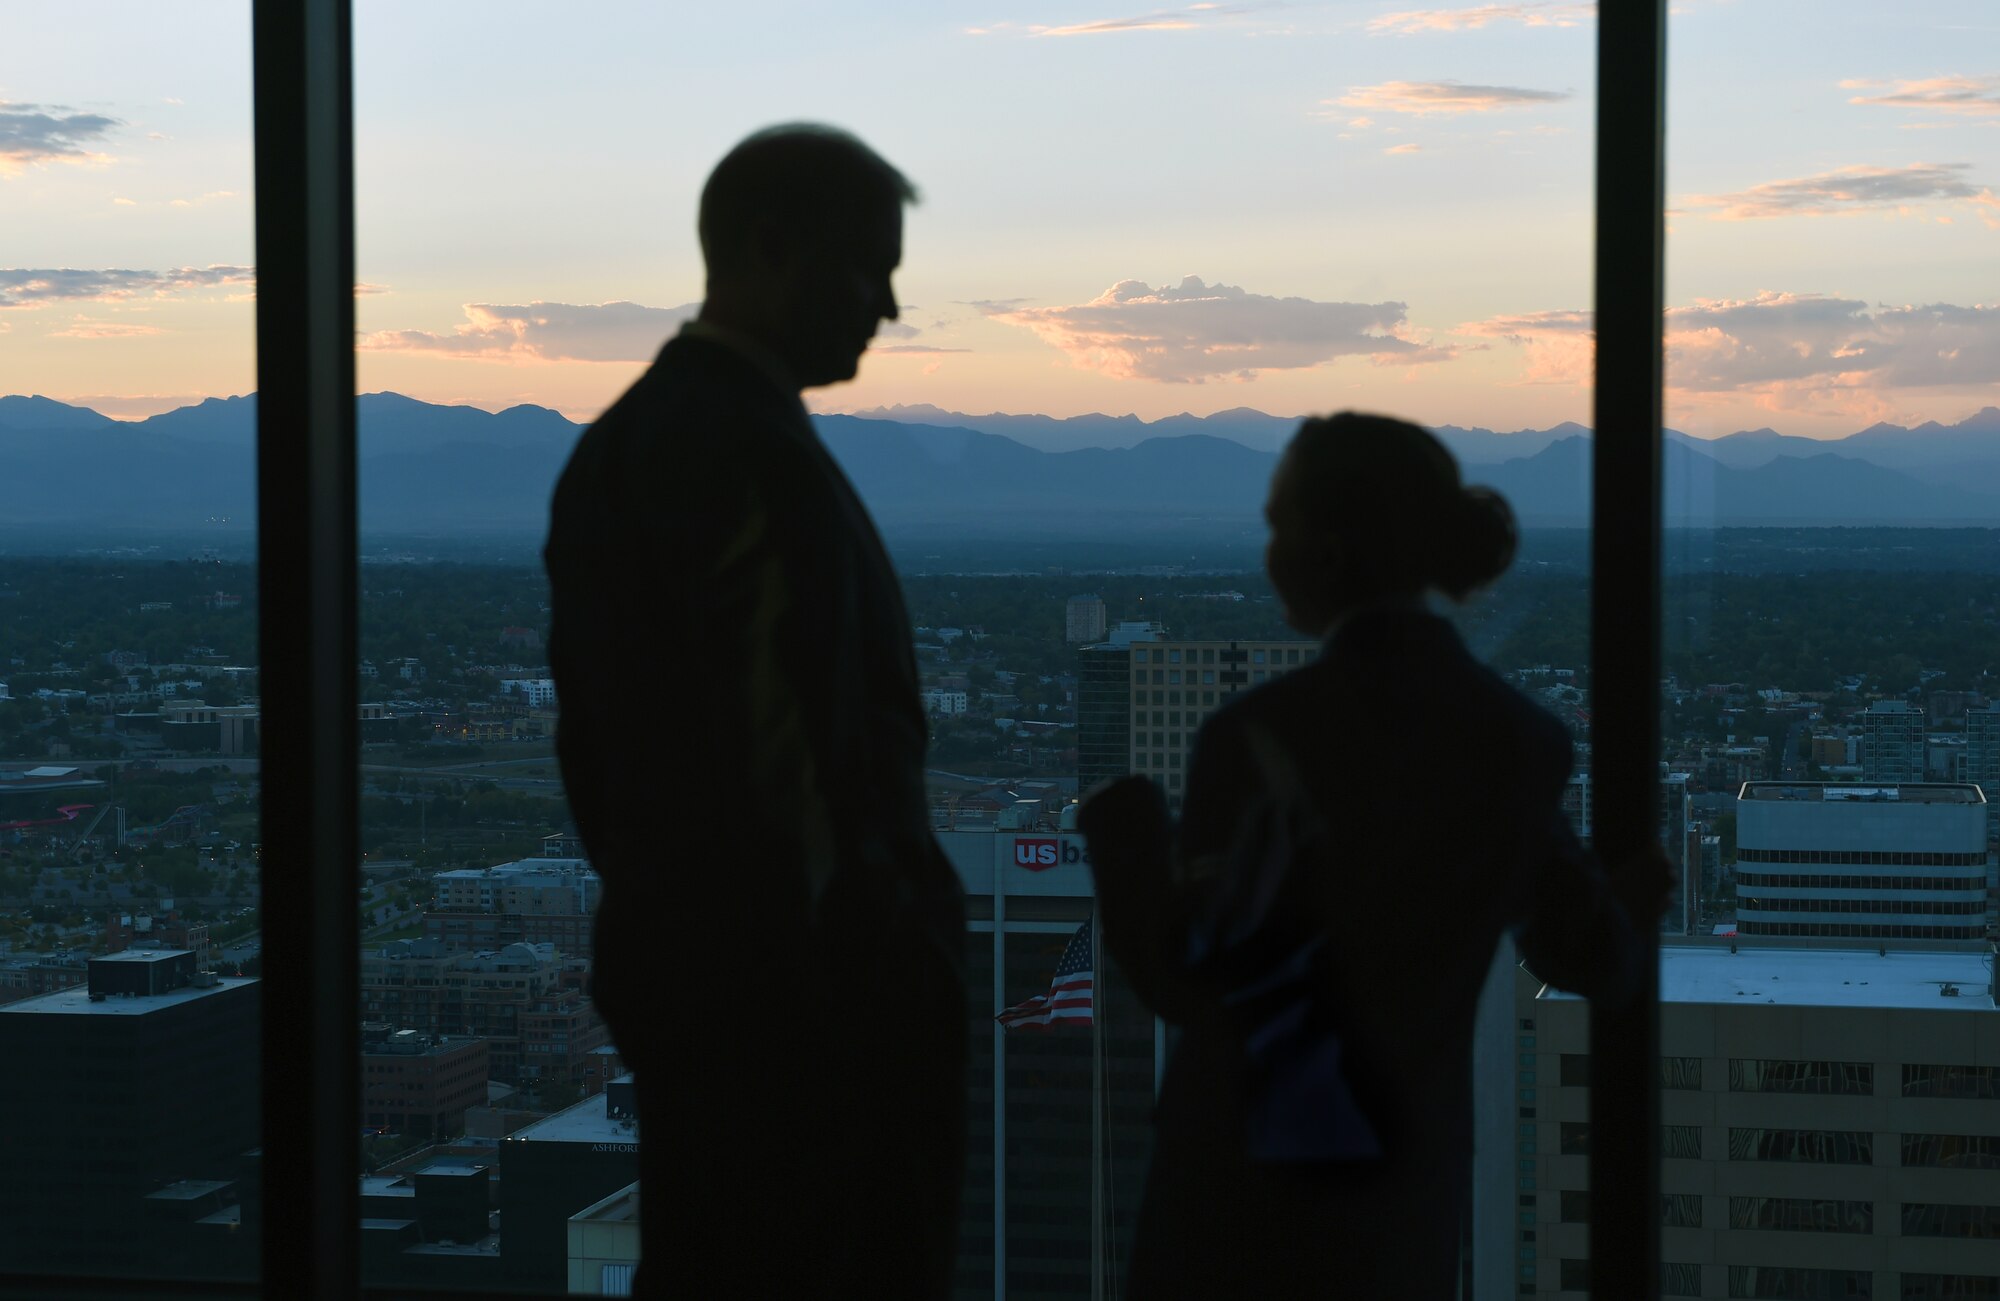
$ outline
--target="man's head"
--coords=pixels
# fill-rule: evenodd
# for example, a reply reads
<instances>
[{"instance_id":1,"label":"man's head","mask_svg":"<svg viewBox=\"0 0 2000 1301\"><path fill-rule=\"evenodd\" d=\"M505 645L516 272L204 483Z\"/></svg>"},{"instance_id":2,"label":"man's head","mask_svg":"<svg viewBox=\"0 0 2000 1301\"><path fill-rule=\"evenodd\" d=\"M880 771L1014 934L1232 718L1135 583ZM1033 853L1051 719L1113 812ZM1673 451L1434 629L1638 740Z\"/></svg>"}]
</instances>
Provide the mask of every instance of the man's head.
<instances>
[{"instance_id":1,"label":"man's head","mask_svg":"<svg viewBox=\"0 0 2000 1301\"><path fill-rule=\"evenodd\" d=\"M815 124L789 124L760 130L737 145L712 171L701 197L699 233L709 280L703 317L751 335L783 360L803 388L851 379L878 324L899 314L890 278L901 259L902 205L916 200L916 189L901 172L848 132Z\"/></svg>"}]
</instances>

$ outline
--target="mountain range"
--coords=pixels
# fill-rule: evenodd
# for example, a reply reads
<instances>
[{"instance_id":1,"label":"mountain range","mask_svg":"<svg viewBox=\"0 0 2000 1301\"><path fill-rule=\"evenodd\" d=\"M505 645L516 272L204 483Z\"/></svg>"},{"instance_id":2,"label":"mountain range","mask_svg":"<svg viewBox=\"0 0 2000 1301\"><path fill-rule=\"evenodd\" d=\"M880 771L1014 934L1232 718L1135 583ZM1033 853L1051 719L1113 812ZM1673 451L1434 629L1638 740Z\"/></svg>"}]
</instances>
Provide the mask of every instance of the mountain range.
<instances>
[{"instance_id":1,"label":"mountain range","mask_svg":"<svg viewBox=\"0 0 2000 1301\"><path fill-rule=\"evenodd\" d=\"M1298 421L1246 409L1144 422L1130 416L967 415L924 406L815 417L816 426L888 534L917 530L997 537L1255 526L1276 453ZM1838 440L1813 440L1760 428L1706 441L1669 430L1665 460L1668 525L2000 524L2000 408L1989 407L1956 424L1875 425ZM0 396L0 521L20 525L195 527L212 520L247 526L254 511L255 395L214 399L130 423L43 397ZM549 409L525 404L494 413L379 392L358 398L363 530L537 532L543 527L549 490L582 426ZM1461 459L1468 479L1500 488L1531 527L1586 524L1589 510L1589 431L1563 423L1549 429L1506 432L1446 425L1436 431Z\"/></svg>"}]
</instances>

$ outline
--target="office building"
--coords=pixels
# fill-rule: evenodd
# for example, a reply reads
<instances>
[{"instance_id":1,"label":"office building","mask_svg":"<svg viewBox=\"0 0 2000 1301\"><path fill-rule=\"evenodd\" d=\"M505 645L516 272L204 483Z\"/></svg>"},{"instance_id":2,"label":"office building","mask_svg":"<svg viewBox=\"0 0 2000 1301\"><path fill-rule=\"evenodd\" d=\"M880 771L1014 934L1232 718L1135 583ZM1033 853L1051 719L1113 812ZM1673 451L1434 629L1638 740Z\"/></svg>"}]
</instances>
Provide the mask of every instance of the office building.
<instances>
[{"instance_id":1,"label":"office building","mask_svg":"<svg viewBox=\"0 0 2000 1301\"><path fill-rule=\"evenodd\" d=\"M1130 645L1103 644L1079 649L1077 664L1077 700L1078 790L1087 791L1099 782L1131 772Z\"/></svg>"},{"instance_id":2,"label":"office building","mask_svg":"<svg viewBox=\"0 0 2000 1301\"><path fill-rule=\"evenodd\" d=\"M1093 1063L1101 1033L1103 1098L1101 1215L1108 1282L1119 1289L1150 1153L1152 1105L1167 1046L1165 1033L1099 949L1092 1008L1101 1025L1005 1030L992 1018L1000 1011L1047 993L1067 945L1091 916L1093 886L1084 839L1073 831L949 831L938 836L966 891L968 916L967 983L971 1051L966 1182L962 1203L956 1293L959 1298L1024 1296L1085 1301L1093 1296L1093 1083L1101 1076Z\"/></svg>"},{"instance_id":3,"label":"office building","mask_svg":"<svg viewBox=\"0 0 2000 1301\"><path fill-rule=\"evenodd\" d=\"M0 1164L0 1268L24 1271L129 1273L174 1267L238 1276L254 1264L254 1245L215 1218L234 1220L243 1185L246 1155L260 1144L260 985L256 979L220 978L202 971L190 950L150 949L90 958L86 984L0 1005L0 1059L19 1080L39 1077L36 1093L59 1097L56 1124L38 1110L49 1100L16 1092L6 1119L5 1159Z\"/></svg>"},{"instance_id":4,"label":"office building","mask_svg":"<svg viewBox=\"0 0 2000 1301\"><path fill-rule=\"evenodd\" d=\"M572 1216L568 1223L568 1295L629 1296L640 1255L641 1224L639 1187L635 1181Z\"/></svg>"},{"instance_id":5,"label":"office building","mask_svg":"<svg viewBox=\"0 0 2000 1301\"><path fill-rule=\"evenodd\" d=\"M438 1138L462 1132L466 1110L487 1103L489 1049L485 1038L458 1036L434 1036L372 1023L363 1027L362 1068L363 1125L418 1139Z\"/></svg>"},{"instance_id":6,"label":"office building","mask_svg":"<svg viewBox=\"0 0 2000 1301\"><path fill-rule=\"evenodd\" d=\"M1695 934L1702 923L1705 890L1700 861L1701 839L1699 825L1692 816L1689 789L1690 773L1668 771L1663 763L1660 774L1658 823L1661 844L1677 874L1677 883L1661 928L1666 932ZM1571 775L1561 798L1561 809L1579 839L1589 845L1594 832L1595 790L1591 772L1585 771Z\"/></svg>"},{"instance_id":7,"label":"office building","mask_svg":"<svg viewBox=\"0 0 2000 1301\"><path fill-rule=\"evenodd\" d=\"M1745 784L1737 802L1737 930L1744 936L1838 936L1887 939L1978 939L1986 933L1988 901L1985 798L1973 784L1856 785L1759 782Z\"/></svg>"},{"instance_id":8,"label":"office building","mask_svg":"<svg viewBox=\"0 0 2000 1301\"><path fill-rule=\"evenodd\" d=\"M2000 1293L2000 1204L1993 1171L2000 1166L2000 1016L1995 1013L1991 949L1983 945L1934 944L1881 951L1873 941L1819 941L1815 946L1675 940L1663 945L1661 962L1662 1296L1673 1298L1967 1298ZM1589 1005L1515 968L1513 1044L1519 1053L1512 1116L1481 1129L1481 1188L1512 1175L1514 1196L1487 1197L1475 1218L1480 1260L1514 1259L1513 1293L1555 1297L1586 1296L1589 1265Z\"/></svg>"},{"instance_id":9,"label":"office building","mask_svg":"<svg viewBox=\"0 0 2000 1301\"><path fill-rule=\"evenodd\" d=\"M2000 835L2000 704L1977 709L1968 709L1964 714L1965 725L1966 781L1979 785L1987 799L1989 841Z\"/></svg>"},{"instance_id":10,"label":"office building","mask_svg":"<svg viewBox=\"0 0 2000 1301\"><path fill-rule=\"evenodd\" d=\"M1868 709L1857 716L1862 730L1863 781L1878 784L1923 782L1926 777L1926 716L1922 710L1903 700L1874 701Z\"/></svg>"},{"instance_id":11,"label":"office building","mask_svg":"<svg viewBox=\"0 0 2000 1301\"><path fill-rule=\"evenodd\" d=\"M1066 641L1072 644L1101 642L1105 637L1107 628L1107 606L1101 598L1093 594L1070 597L1066 607Z\"/></svg>"},{"instance_id":12,"label":"office building","mask_svg":"<svg viewBox=\"0 0 2000 1301\"><path fill-rule=\"evenodd\" d=\"M1203 719L1231 697L1317 659L1320 643L1303 641L1173 640L1159 624L1120 624L1107 643L1079 651L1078 696L1079 787L1086 790L1097 781L1133 772L1148 776L1160 784L1176 807L1183 792L1187 759Z\"/></svg>"},{"instance_id":13,"label":"office building","mask_svg":"<svg viewBox=\"0 0 2000 1301\"><path fill-rule=\"evenodd\" d=\"M561 1293L568 1279L570 1220L638 1180L638 1126L630 1077L610 1083L604 1092L511 1133L500 1141L501 1265L510 1285Z\"/></svg>"}]
</instances>

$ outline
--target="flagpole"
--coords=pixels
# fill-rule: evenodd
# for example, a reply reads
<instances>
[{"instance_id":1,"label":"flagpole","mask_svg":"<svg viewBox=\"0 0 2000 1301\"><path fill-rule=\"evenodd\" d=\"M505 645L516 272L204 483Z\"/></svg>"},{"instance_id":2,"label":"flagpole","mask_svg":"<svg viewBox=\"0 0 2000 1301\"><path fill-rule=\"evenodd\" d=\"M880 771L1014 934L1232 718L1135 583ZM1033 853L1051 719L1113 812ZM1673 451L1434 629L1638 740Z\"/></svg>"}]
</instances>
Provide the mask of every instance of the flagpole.
<instances>
[{"instance_id":1,"label":"flagpole","mask_svg":"<svg viewBox=\"0 0 2000 1301\"><path fill-rule=\"evenodd\" d=\"M1098 915L1094 901L1091 919L1091 948L1093 967L1092 1032L1092 1262L1091 1291L1092 1301L1104 1301L1106 1271L1105 1248L1104 1165L1104 1021L1109 1007L1103 992L1105 964L1100 945Z\"/></svg>"},{"instance_id":2,"label":"flagpole","mask_svg":"<svg viewBox=\"0 0 2000 1301\"><path fill-rule=\"evenodd\" d=\"M1001 855L1007 851L1004 838L997 838L992 892L994 916L992 959L992 1003L996 1019L992 1026L993 1213L992 1217L994 1301L1007 1301L1007 1249L1006 1028L996 1017L1005 1010L1006 946L1006 863Z\"/></svg>"}]
</instances>

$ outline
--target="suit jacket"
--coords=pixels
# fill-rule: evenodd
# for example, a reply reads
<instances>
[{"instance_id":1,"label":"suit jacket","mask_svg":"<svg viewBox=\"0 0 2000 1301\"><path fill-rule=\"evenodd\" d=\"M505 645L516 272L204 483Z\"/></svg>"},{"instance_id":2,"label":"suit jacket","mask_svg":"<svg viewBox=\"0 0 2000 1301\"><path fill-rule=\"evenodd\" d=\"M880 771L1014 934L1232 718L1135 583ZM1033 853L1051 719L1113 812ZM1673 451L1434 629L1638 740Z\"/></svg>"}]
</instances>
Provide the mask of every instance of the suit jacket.
<instances>
[{"instance_id":1,"label":"suit jacket","mask_svg":"<svg viewBox=\"0 0 2000 1301\"><path fill-rule=\"evenodd\" d=\"M1135 853L1092 840L1105 946L1150 1006L1183 1029L1157 1108L1157 1146L1134 1253L1134 1296L1205 1295L1204 1289L1346 1288L1336 1296L1450 1297L1471 1138L1471 1041L1477 1001L1502 932L1515 930L1528 965L1546 980L1593 996L1620 995L1637 978L1632 931L1594 860L1579 847L1558 807L1570 769L1570 742L1560 725L1472 658L1446 620L1415 608L1367 611L1341 626L1318 661L1235 699L1207 720L1191 762L1176 855L1181 864L1226 868L1242 814L1258 795L1250 729L1261 729L1291 757L1333 843L1323 860L1299 865L1289 904L1320 920L1330 938L1319 984L1342 1038L1345 1075L1386 1149L1382 1163L1295 1173L1254 1166L1243 1158L1245 1078L1237 1032L1219 1013L1217 994L1186 973L1186 933L1200 890L1169 881L1157 855L1158 835L1134 832ZM1137 824L1130 795L1118 823Z\"/></svg>"},{"instance_id":2,"label":"suit jacket","mask_svg":"<svg viewBox=\"0 0 2000 1301\"><path fill-rule=\"evenodd\" d=\"M758 1272L803 1254L821 1285L872 1249L866 1225L841 1225L843 1208L866 1203L891 1225L906 1200L923 1223L901 1225L905 1258L923 1257L954 1218L962 1148L965 1035L962 890L929 829L923 775L927 732L901 588L863 506L813 431L802 403L745 356L714 340L685 334L582 436L556 489L545 559L552 586L551 664L561 705L559 753L573 813L603 882L593 992L639 1081L648 1187L680 1181L695 1200L675 1204L677 1282L707 1295L780 1293L804 1281ZM794 1233L794 1253L736 1243L739 1232L775 1216ZM703 1253L736 1255L723 1274L688 1272ZM878 1108L904 1113L886 1132L866 1123ZM887 1274L885 1295L924 1294ZM895 1002L871 1017L853 1013L870 998ZM856 1193L871 1178L897 1186Z\"/></svg>"}]
</instances>

